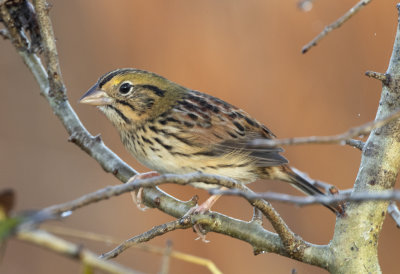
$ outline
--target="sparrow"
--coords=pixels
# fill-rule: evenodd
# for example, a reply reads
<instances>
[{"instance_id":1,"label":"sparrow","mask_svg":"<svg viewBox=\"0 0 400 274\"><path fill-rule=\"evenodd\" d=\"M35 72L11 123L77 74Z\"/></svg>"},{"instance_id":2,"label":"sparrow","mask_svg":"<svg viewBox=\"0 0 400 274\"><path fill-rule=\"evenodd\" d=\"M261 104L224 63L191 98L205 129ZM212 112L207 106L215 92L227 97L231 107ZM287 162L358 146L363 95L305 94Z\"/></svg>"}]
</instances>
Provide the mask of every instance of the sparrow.
<instances>
[{"instance_id":1,"label":"sparrow","mask_svg":"<svg viewBox=\"0 0 400 274\"><path fill-rule=\"evenodd\" d=\"M141 163L156 172L139 175L141 179L167 173L180 174L199 172L230 177L246 185L259 179L277 180L288 183L308 195L325 195L322 191L290 167L285 157L280 154L284 151L281 147L258 147L250 144L257 139L272 139L276 136L264 125L250 116L247 112L213 96L184 87L152 72L131 68L125 68L112 71L102 76L80 99L80 103L95 105L100 109L116 128L126 149ZM210 209L219 196L215 195L194 210L201 213ZM200 182L192 184L196 187L206 189L221 187L217 185L209 185ZM340 213L340 207L333 205L324 205L335 213Z\"/></svg>"}]
</instances>

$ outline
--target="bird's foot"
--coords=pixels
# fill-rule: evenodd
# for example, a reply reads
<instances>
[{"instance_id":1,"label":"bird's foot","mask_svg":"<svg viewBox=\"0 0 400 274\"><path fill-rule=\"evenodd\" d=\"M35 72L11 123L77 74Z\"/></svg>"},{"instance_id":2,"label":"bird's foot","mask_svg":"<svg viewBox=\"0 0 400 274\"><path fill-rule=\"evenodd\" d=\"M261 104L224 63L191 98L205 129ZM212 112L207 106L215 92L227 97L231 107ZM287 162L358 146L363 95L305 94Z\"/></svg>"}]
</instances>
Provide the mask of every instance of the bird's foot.
<instances>
[{"instance_id":1,"label":"bird's foot","mask_svg":"<svg viewBox=\"0 0 400 274\"><path fill-rule=\"evenodd\" d=\"M203 228L201 224L195 224L193 227L194 232L199 236L194 240L199 240L200 238L202 242L207 243L210 241L206 239L206 232L204 228ZM203 214L209 212L209 208L204 207L203 205L204 203L203 204L192 207L184 216L193 215Z\"/></svg>"},{"instance_id":2,"label":"bird's foot","mask_svg":"<svg viewBox=\"0 0 400 274\"><path fill-rule=\"evenodd\" d=\"M131 192L132 198L133 201L139 210L144 211L149 208L143 204L143 196L142 198L143 192L143 187L140 187L137 191L133 191ZM129 179L127 183L129 183L133 182L137 180L144 179L152 178L153 177L159 176L161 175L157 172L153 171L150 172L142 173L135 175Z\"/></svg>"},{"instance_id":3,"label":"bird's foot","mask_svg":"<svg viewBox=\"0 0 400 274\"><path fill-rule=\"evenodd\" d=\"M217 200L220 196L218 195L212 195L212 196L208 198L205 202L200 205L197 205L191 208L185 215L185 216L190 215L195 215L208 213L213 205ZM206 239L206 232L204 228L199 224L195 224L193 227L194 230L198 236L195 240L197 240L201 239L202 241L206 243L210 242Z\"/></svg>"}]
</instances>

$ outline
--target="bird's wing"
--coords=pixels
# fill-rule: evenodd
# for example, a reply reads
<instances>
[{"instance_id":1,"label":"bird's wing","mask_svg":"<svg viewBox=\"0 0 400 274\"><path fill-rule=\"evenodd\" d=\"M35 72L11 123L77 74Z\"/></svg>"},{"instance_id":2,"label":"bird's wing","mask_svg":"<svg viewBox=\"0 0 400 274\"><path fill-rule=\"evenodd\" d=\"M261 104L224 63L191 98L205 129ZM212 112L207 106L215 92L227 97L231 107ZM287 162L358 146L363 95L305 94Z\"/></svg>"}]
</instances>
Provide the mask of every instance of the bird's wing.
<instances>
[{"instance_id":1,"label":"bird's wing","mask_svg":"<svg viewBox=\"0 0 400 274\"><path fill-rule=\"evenodd\" d=\"M192 91L188 96L180 100L172 109L168 116L170 120L182 125L185 129L180 131L179 136L195 150L190 153L194 154L215 157L232 153L239 153L245 155L255 162L258 167L277 166L289 162L279 153L283 151L281 147L259 148L249 145L251 141L257 139L271 139L275 137L269 129L249 116L246 112L231 105L221 100L199 92Z\"/></svg>"}]
</instances>

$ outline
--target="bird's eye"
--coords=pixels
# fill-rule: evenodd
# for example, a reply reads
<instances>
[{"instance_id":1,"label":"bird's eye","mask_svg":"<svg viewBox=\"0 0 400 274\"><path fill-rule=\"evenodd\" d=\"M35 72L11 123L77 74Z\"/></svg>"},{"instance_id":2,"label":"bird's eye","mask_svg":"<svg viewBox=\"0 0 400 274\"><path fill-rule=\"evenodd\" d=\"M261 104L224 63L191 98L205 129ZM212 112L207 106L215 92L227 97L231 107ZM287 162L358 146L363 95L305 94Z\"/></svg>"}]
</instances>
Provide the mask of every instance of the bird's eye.
<instances>
[{"instance_id":1,"label":"bird's eye","mask_svg":"<svg viewBox=\"0 0 400 274\"><path fill-rule=\"evenodd\" d=\"M126 82L122 84L119 88L119 92L124 95L128 93L132 90L133 86L130 82Z\"/></svg>"}]
</instances>

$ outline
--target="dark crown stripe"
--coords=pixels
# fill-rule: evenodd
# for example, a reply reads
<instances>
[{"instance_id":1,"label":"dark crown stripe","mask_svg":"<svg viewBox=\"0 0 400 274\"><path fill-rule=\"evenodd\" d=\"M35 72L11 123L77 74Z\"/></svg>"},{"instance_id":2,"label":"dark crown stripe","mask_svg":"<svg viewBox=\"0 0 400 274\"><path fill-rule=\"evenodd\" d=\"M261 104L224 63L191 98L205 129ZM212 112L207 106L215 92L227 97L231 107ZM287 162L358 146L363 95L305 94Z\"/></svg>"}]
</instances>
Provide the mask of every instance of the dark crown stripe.
<instances>
[{"instance_id":1,"label":"dark crown stripe","mask_svg":"<svg viewBox=\"0 0 400 274\"><path fill-rule=\"evenodd\" d=\"M141 87L145 89L147 89L153 91L154 94L160 97L164 97L164 96L166 92L167 91L159 88L159 87L152 85L136 85L136 87Z\"/></svg>"},{"instance_id":2,"label":"dark crown stripe","mask_svg":"<svg viewBox=\"0 0 400 274\"><path fill-rule=\"evenodd\" d=\"M127 73L128 72L133 70L131 69L119 69L112 71L104 75L99 79L98 83L98 87L101 88L103 86L113 78L114 76Z\"/></svg>"}]
</instances>

